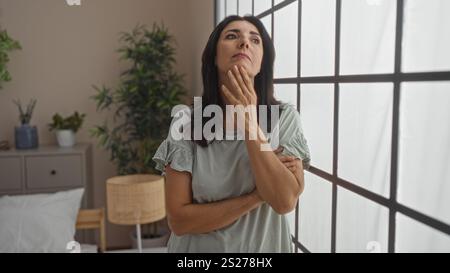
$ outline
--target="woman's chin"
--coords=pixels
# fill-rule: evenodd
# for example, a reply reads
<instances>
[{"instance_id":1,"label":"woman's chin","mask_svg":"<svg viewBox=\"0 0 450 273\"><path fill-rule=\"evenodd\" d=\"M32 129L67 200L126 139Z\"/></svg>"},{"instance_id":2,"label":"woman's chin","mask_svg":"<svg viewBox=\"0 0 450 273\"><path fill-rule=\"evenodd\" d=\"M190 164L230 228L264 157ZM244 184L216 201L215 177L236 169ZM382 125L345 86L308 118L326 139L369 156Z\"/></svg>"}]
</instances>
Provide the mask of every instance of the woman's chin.
<instances>
[{"instance_id":1,"label":"woman's chin","mask_svg":"<svg viewBox=\"0 0 450 273\"><path fill-rule=\"evenodd\" d=\"M230 68L231 69L232 69L234 65L239 65L237 66L245 67L243 68L245 69L251 78L253 76L253 74L250 68L251 68L248 63L250 61L248 61L244 59L240 59L235 62L233 62Z\"/></svg>"}]
</instances>

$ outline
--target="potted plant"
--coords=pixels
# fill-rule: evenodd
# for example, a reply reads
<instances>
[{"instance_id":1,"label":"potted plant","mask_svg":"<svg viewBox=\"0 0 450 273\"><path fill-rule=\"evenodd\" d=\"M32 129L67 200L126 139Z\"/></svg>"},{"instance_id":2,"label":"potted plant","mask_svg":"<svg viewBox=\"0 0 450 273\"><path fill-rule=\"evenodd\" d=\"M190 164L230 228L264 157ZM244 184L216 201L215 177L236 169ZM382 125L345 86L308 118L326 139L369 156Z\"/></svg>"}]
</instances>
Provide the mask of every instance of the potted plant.
<instances>
[{"instance_id":1,"label":"potted plant","mask_svg":"<svg viewBox=\"0 0 450 273\"><path fill-rule=\"evenodd\" d=\"M15 141L16 149L32 149L38 147L38 134L36 126L31 126L30 123L32 116L36 103L36 99L32 99L27 107L25 112L20 101L21 100L12 100L17 105L20 114L19 117L22 126L15 126Z\"/></svg>"},{"instance_id":2,"label":"potted plant","mask_svg":"<svg viewBox=\"0 0 450 273\"><path fill-rule=\"evenodd\" d=\"M122 33L120 40L124 45L118 51L123 59L129 63L130 67L121 74L121 80L118 87L114 89L93 86L96 91L96 95L92 97L96 102L98 111L113 108L113 125L109 127L107 119L103 125L98 125L91 130L91 135L99 139L100 146L110 151L111 159L115 164L119 175L146 174L159 174L156 169L152 158L158 147L168 134L171 118L171 111L174 106L181 103L181 98L186 91L182 85L183 77L174 71L175 57L175 50L171 43L173 39L164 26L154 24L151 32L144 26L137 26L129 33ZM166 232L163 236L155 224L143 225L142 243L144 247L151 245L162 236L168 237ZM165 239L160 245L164 245L167 239ZM135 243L136 236L132 236L133 240Z\"/></svg>"},{"instance_id":3,"label":"potted plant","mask_svg":"<svg viewBox=\"0 0 450 273\"><path fill-rule=\"evenodd\" d=\"M51 131L55 130L58 143L60 147L72 147L75 143L75 134L81 127L84 119L86 115L84 114L79 114L76 110L73 115L64 118L60 115L58 113L54 114L52 123L48 124L50 132Z\"/></svg>"},{"instance_id":4,"label":"potted plant","mask_svg":"<svg viewBox=\"0 0 450 273\"><path fill-rule=\"evenodd\" d=\"M0 91L2 88L2 83L7 82L11 80L11 76L6 66L9 61L9 57L8 54L12 51L19 49L21 49L19 42L11 38L5 30L0 30ZM1 149L9 149L9 144L5 139L4 141L0 141L1 145ZM36 140L36 146L37 144L37 138ZM28 146L33 146L32 144ZM37 135L37 130L36 133Z\"/></svg>"},{"instance_id":5,"label":"potted plant","mask_svg":"<svg viewBox=\"0 0 450 273\"><path fill-rule=\"evenodd\" d=\"M21 49L21 47L18 41L16 41L10 37L6 31L7 30L0 30L0 91L2 88L2 84L3 82L7 82L11 80L11 76L7 69L7 63L9 62L9 58L8 54L12 51L14 50Z\"/></svg>"}]
</instances>

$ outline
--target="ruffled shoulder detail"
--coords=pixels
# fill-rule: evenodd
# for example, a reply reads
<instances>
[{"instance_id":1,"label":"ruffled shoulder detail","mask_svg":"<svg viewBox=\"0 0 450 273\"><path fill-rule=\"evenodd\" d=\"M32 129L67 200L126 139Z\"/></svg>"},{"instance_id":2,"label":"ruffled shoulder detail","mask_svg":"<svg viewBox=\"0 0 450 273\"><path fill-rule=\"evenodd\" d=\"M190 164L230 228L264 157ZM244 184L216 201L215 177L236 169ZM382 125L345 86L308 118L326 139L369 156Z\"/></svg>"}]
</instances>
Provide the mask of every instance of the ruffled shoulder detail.
<instances>
[{"instance_id":1,"label":"ruffled shoulder detail","mask_svg":"<svg viewBox=\"0 0 450 273\"><path fill-rule=\"evenodd\" d=\"M279 146L285 147L282 154L293 156L302 160L304 169L309 169L311 159L310 152L306 139L303 133L302 125L300 117L300 113L292 106L286 104L282 106L283 111L280 118L280 141Z\"/></svg>"},{"instance_id":2,"label":"ruffled shoulder detail","mask_svg":"<svg viewBox=\"0 0 450 273\"><path fill-rule=\"evenodd\" d=\"M284 149L282 153L289 156L293 156L302 160L303 166L305 170L309 168L311 159L310 154L309 148L307 144L307 142L303 134L300 130L296 130L298 131L289 139L287 143L280 144L282 145Z\"/></svg>"},{"instance_id":3,"label":"ruffled shoulder detail","mask_svg":"<svg viewBox=\"0 0 450 273\"><path fill-rule=\"evenodd\" d=\"M191 145L187 145L183 142L177 143L169 139L165 139L161 144L157 150L153 158L156 163L156 169L162 172L162 175L165 175L165 167L170 164L171 168L178 171L189 171L192 175L193 157L193 153Z\"/></svg>"},{"instance_id":4,"label":"ruffled shoulder detail","mask_svg":"<svg viewBox=\"0 0 450 273\"><path fill-rule=\"evenodd\" d=\"M192 173L192 168L194 160L194 144L191 140L183 139L183 133L179 133L181 128L186 129L186 132L190 132L190 121L191 109L186 106L177 111L175 114L170 127L169 133L166 139L161 143L153 157L153 161L156 162L156 169L162 172L162 175L165 175L165 167L170 164L171 168L178 171L186 171Z\"/></svg>"}]
</instances>

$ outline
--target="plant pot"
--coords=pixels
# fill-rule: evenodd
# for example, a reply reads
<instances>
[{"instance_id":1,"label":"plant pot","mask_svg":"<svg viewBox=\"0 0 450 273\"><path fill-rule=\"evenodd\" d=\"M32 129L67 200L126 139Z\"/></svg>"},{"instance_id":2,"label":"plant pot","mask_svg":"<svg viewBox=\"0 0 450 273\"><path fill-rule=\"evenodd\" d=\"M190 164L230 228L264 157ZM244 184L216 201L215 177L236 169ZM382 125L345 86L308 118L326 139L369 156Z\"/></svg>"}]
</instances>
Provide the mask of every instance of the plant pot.
<instances>
[{"instance_id":1,"label":"plant pot","mask_svg":"<svg viewBox=\"0 0 450 273\"><path fill-rule=\"evenodd\" d=\"M149 248L166 247L170 236L170 232L165 231L167 232L162 233L164 232L159 233L157 237L151 238L145 238L143 234L142 237L142 249ZM132 248L137 249L138 247L136 232L135 230L131 232L130 231L130 236L132 243Z\"/></svg>"},{"instance_id":2,"label":"plant pot","mask_svg":"<svg viewBox=\"0 0 450 273\"><path fill-rule=\"evenodd\" d=\"M38 147L38 132L36 126L31 126L28 124L23 124L23 125L15 127L15 143L16 149L33 149Z\"/></svg>"},{"instance_id":3,"label":"plant pot","mask_svg":"<svg viewBox=\"0 0 450 273\"><path fill-rule=\"evenodd\" d=\"M71 147L75 145L75 134L73 130L57 130L56 133L57 141L60 147Z\"/></svg>"}]
</instances>

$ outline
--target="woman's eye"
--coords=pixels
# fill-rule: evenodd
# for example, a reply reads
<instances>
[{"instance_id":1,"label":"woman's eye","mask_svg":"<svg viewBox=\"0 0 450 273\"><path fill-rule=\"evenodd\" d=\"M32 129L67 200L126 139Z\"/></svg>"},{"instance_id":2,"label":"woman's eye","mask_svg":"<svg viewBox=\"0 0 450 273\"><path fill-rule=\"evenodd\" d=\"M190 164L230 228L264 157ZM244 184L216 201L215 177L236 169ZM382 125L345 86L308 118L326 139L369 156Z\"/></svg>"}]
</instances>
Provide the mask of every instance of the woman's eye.
<instances>
[{"instance_id":1,"label":"woman's eye","mask_svg":"<svg viewBox=\"0 0 450 273\"><path fill-rule=\"evenodd\" d=\"M225 39L233 39L237 38L237 35L233 34L227 34L225 37ZM259 44L260 42L261 41L257 38L250 39L256 44Z\"/></svg>"},{"instance_id":2,"label":"woman's eye","mask_svg":"<svg viewBox=\"0 0 450 273\"><path fill-rule=\"evenodd\" d=\"M232 34L228 34L228 36L227 34L225 38L228 39L236 38L236 35Z\"/></svg>"}]
</instances>

